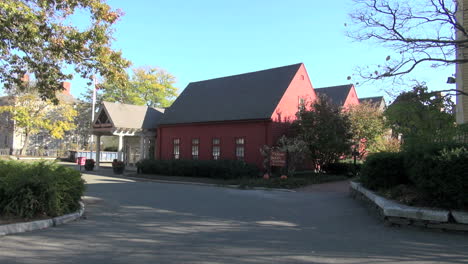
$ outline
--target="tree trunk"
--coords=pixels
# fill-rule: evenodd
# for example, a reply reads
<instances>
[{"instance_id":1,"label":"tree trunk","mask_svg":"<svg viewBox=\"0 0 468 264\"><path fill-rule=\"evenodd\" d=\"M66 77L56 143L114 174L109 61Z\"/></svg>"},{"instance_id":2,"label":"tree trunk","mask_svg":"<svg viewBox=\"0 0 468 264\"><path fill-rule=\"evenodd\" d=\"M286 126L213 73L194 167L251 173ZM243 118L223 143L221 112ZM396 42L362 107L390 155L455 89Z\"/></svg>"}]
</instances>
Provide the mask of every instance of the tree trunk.
<instances>
[{"instance_id":1,"label":"tree trunk","mask_svg":"<svg viewBox=\"0 0 468 264\"><path fill-rule=\"evenodd\" d=\"M20 152L20 155L24 155L26 150L27 150L28 145L29 141L29 132L26 132L25 135L25 140L22 148Z\"/></svg>"}]
</instances>

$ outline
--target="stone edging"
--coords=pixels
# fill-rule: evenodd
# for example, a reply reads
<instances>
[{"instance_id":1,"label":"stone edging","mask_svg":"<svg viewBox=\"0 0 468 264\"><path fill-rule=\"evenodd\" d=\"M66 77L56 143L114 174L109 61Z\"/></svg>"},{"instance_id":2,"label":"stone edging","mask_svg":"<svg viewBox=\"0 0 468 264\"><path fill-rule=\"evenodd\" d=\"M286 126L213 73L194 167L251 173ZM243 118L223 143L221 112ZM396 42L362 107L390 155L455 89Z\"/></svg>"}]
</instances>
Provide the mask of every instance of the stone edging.
<instances>
[{"instance_id":1,"label":"stone edging","mask_svg":"<svg viewBox=\"0 0 468 264\"><path fill-rule=\"evenodd\" d=\"M29 222L18 223L5 225L0 225L0 236L5 235L26 232L40 229L44 229L52 226L56 226L64 224L75 220L82 216L85 210L84 204L80 201L80 209L73 213L53 218L49 219L35 221Z\"/></svg>"},{"instance_id":2,"label":"stone edging","mask_svg":"<svg viewBox=\"0 0 468 264\"><path fill-rule=\"evenodd\" d=\"M377 210L378 215L385 220L393 224L401 224L427 227L463 231L468 231L468 212L454 211L435 209L429 209L404 205L384 198L365 188L359 183L351 181L350 186L352 196L356 198L361 198L371 204L372 208Z\"/></svg>"}]
</instances>

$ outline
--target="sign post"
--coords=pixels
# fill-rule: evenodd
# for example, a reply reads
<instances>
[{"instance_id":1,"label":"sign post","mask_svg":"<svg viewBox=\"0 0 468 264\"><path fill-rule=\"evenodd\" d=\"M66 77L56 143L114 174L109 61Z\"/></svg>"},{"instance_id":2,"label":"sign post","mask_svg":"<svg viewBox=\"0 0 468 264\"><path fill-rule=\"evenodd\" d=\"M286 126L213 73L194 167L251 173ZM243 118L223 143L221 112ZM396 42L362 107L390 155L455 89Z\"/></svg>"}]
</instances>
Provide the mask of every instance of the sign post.
<instances>
[{"instance_id":1,"label":"sign post","mask_svg":"<svg viewBox=\"0 0 468 264\"><path fill-rule=\"evenodd\" d=\"M270 166L282 167L286 166L286 152L278 151L272 151L271 153L270 162Z\"/></svg>"},{"instance_id":2,"label":"sign post","mask_svg":"<svg viewBox=\"0 0 468 264\"><path fill-rule=\"evenodd\" d=\"M273 150L270 155L270 169L271 171L271 167L279 167L281 173L281 168L287 167L286 168L286 170L288 165L287 163L287 159L288 153L283 151L279 151Z\"/></svg>"}]
</instances>

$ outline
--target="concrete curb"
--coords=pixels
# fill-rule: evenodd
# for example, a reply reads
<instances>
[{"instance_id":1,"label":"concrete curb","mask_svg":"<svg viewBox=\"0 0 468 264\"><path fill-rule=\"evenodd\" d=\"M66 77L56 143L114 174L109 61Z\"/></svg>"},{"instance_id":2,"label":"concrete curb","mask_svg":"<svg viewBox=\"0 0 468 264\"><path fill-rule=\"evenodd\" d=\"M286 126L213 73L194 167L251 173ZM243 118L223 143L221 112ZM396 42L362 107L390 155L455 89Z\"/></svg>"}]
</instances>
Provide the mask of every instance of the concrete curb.
<instances>
[{"instance_id":1,"label":"concrete curb","mask_svg":"<svg viewBox=\"0 0 468 264\"><path fill-rule=\"evenodd\" d=\"M390 220L390 222L401 223L405 223L409 225L416 225L421 226L455 230L468 231L468 212L453 211L438 209L432 209L409 206L392 201L378 195L362 186L360 183L355 182L351 182L350 187L353 191L357 192L366 198L367 200L376 205L383 215L383 217ZM452 216L455 221L451 220L451 216Z\"/></svg>"},{"instance_id":2,"label":"concrete curb","mask_svg":"<svg viewBox=\"0 0 468 264\"><path fill-rule=\"evenodd\" d=\"M351 188L355 189L355 190L360 192L377 205L382 209L385 216L396 217L401 217L411 219L431 221L442 222L448 222L450 213L450 211L446 210L442 210L430 209L415 207L404 205L384 198L365 188L360 184L355 182L351 182Z\"/></svg>"},{"instance_id":3,"label":"concrete curb","mask_svg":"<svg viewBox=\"0 0 468 264\"><path fill-rule=\"evenodd\" d=\"M468 225L468 212L456 211L451 211L451 214L454 218L456 222L466 224Z\"/></svg>"},{"instance_id":4,"label":"concrete curb","mask_svg":"<svg viewBox=\"0 0 468 264\"><path fill-rule=\"evenodd\" d=\"M75 220L82 216L84 212L85 208L84 203L80 202L80 208L77 212L57 217L49 219L35 221L29 222L18 223L0 226L0 236L31 231L36 230L48 228L52 226L56 226L70 222Z\"/></svg>"}]
</instances>

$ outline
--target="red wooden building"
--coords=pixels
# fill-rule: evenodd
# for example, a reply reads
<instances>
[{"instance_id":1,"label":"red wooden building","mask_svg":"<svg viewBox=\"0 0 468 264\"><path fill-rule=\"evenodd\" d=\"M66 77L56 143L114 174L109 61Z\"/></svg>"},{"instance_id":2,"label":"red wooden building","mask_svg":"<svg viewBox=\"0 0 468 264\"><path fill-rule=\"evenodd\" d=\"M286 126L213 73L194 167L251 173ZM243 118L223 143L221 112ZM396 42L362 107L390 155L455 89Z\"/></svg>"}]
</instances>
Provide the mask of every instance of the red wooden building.
<instances>
[{"instance_id":1,"label":"red wooden building","mask_svg":"<svg viewBox=\"0 0 468 264\"><path fill-rule=\"evenodd\" d=\"M329 87L317 88L315 90L318 96L324 96L328 99L333 103L342 107L346 110L349 106L361 104L357 94L355 88L353 84L348 84L346 85L333 86Z\"/></svg>"},{"instance_id":2,"label":"red wooden building","mask_svg":"<svg viewBox=\"0 0 468 264\"><path fill-rule=\"evenodd\" d=\"M161 159L198 159L202 160L223 159L238 159L261 166L262 160L259 149L264 145L274 145L285 132L289 124L296 119L296 113L301 105L308 104L317 98L304 65L301 63L287 66L220 78L190 83L170 108L166 109L164 116L159 125L157 130L156 158Z\"/></svg>"}]
</instances>

